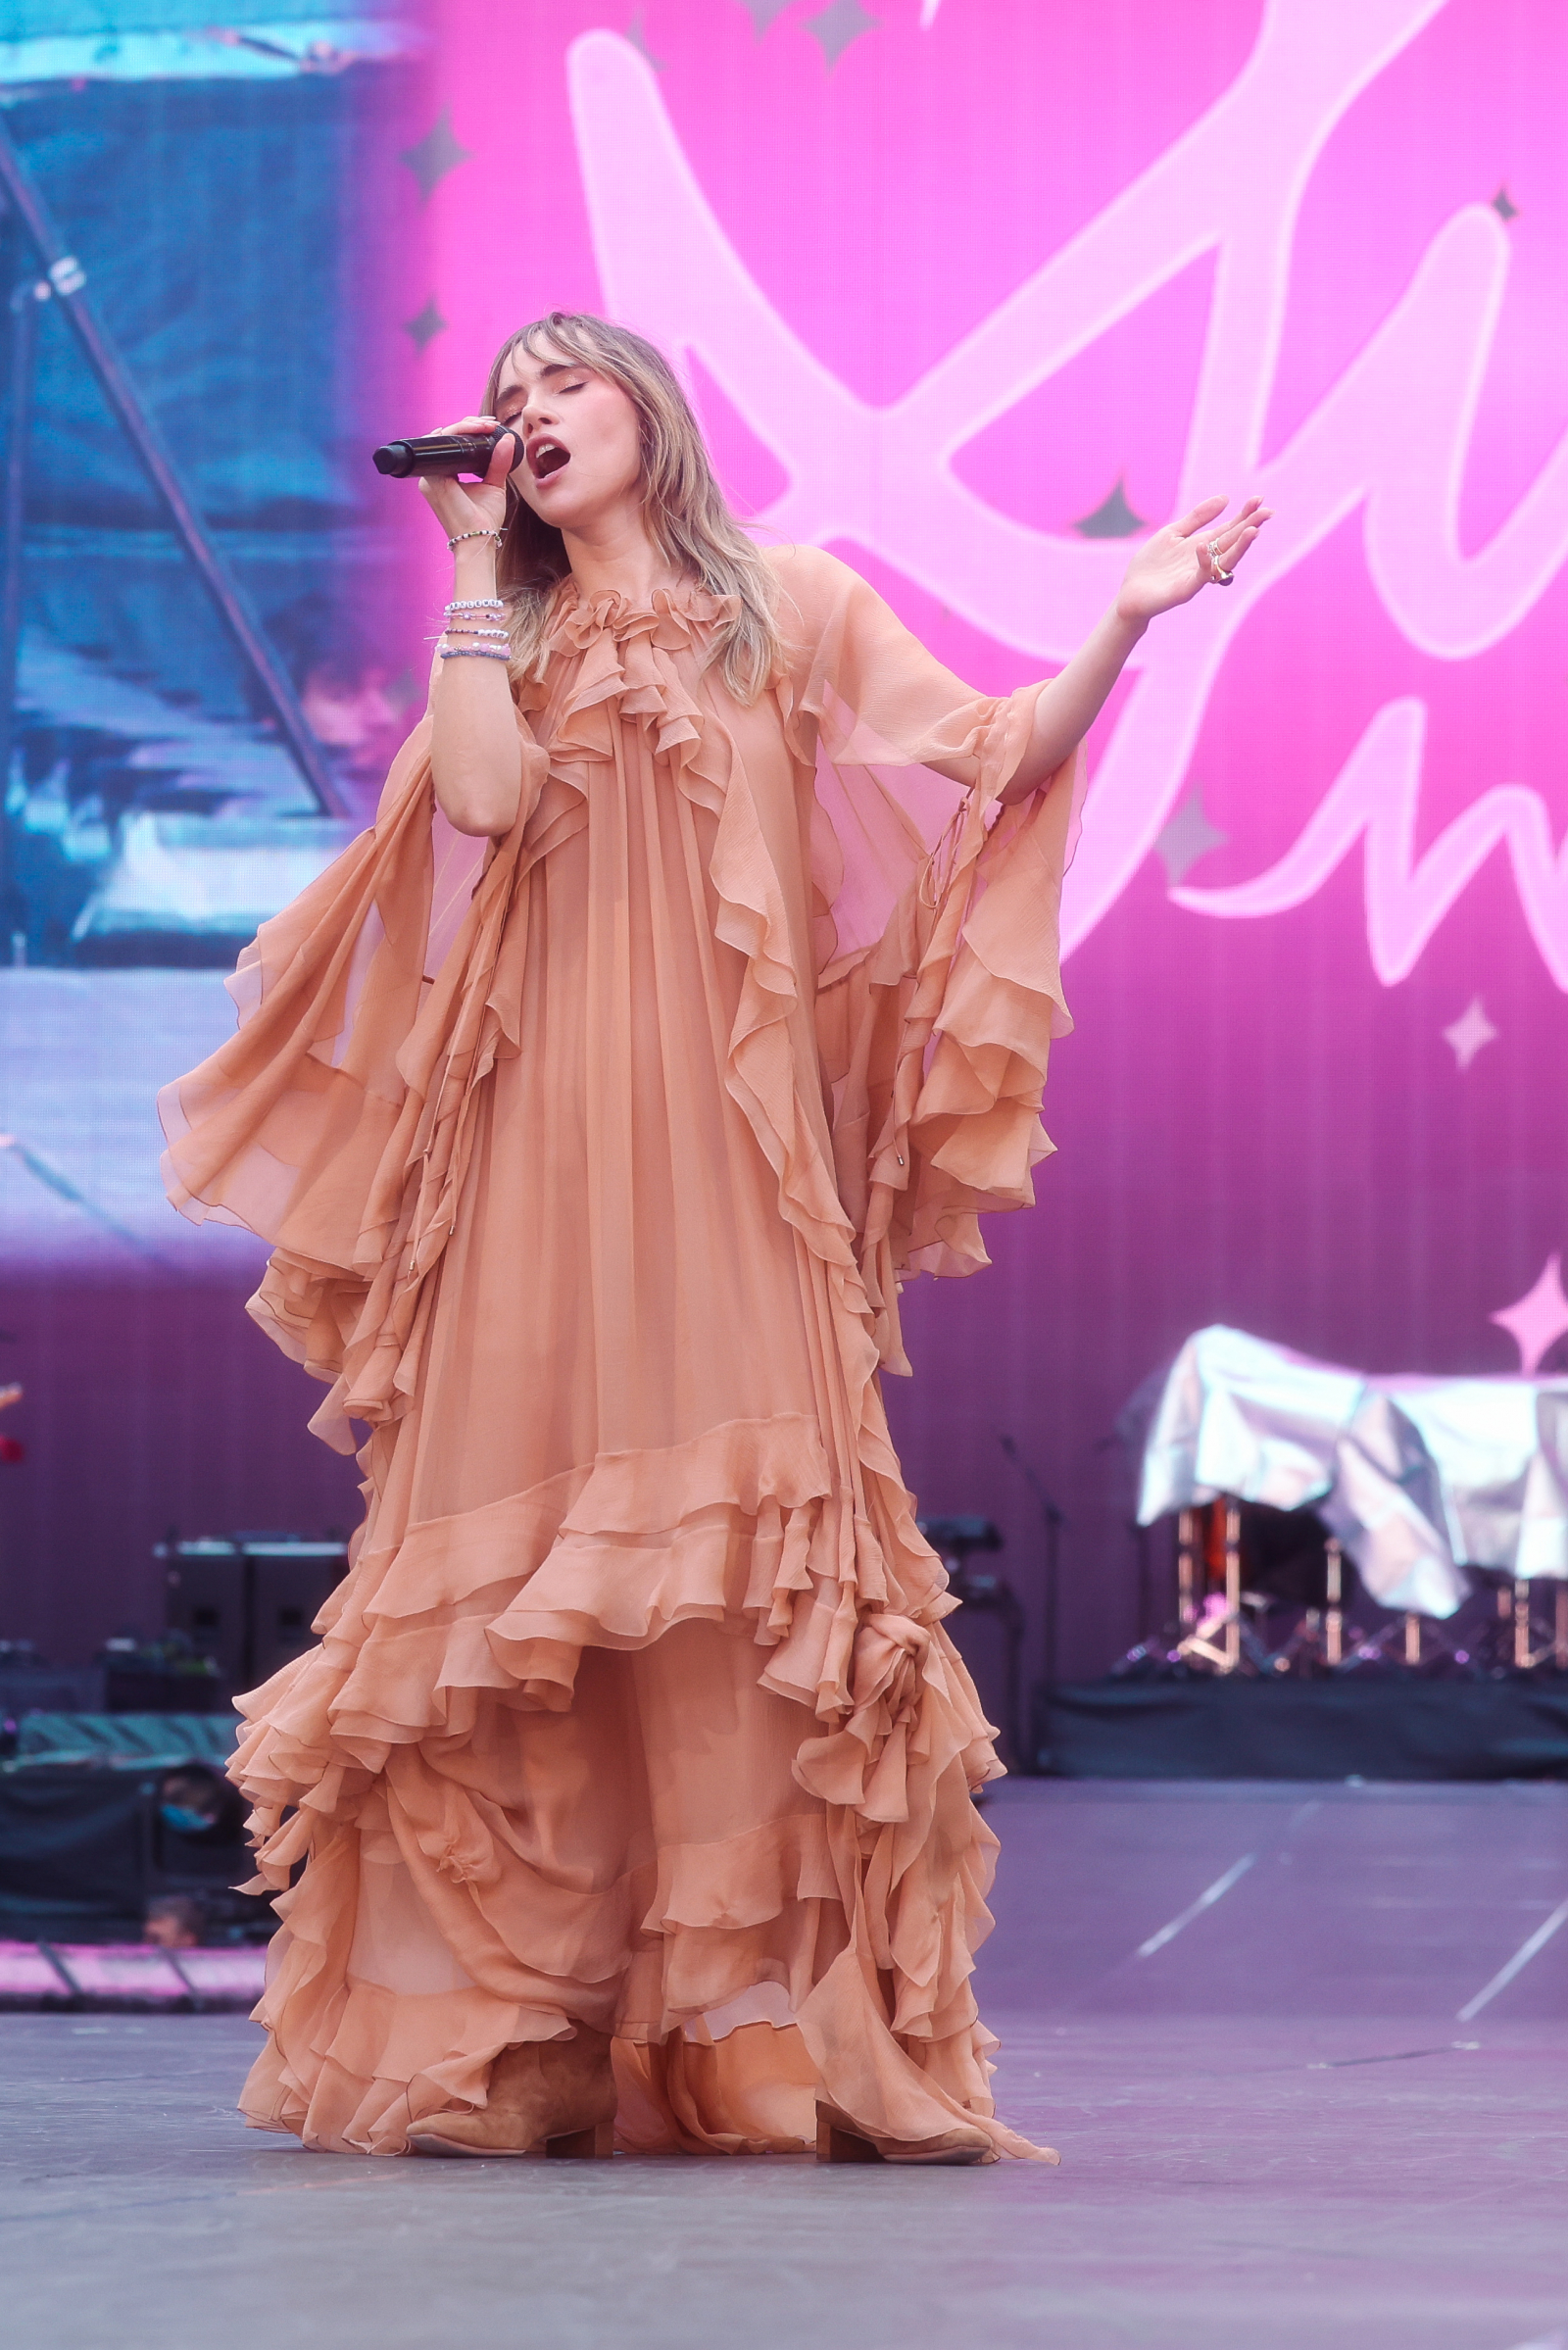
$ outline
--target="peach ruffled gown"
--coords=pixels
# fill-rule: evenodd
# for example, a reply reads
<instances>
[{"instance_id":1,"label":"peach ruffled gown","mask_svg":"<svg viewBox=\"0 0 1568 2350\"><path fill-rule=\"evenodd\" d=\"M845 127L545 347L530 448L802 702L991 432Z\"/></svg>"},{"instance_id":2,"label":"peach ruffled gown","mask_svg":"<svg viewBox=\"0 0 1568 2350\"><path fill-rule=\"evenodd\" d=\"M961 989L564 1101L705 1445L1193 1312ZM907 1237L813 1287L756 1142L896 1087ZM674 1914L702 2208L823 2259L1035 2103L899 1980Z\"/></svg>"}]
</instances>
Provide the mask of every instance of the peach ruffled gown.
<instances>
[{"instance_id":1,"label":"peach ruffled gown","mask_svg":"<svg viewBox=\"0 0 1568 2350\"><path fill-rule=\"evenodd\" d=\"M620 2143L635 2150L766 2151L810 2141L815 2090L887 2136L921 2139L975 2117L1008 2154L1038 2152L990 2117L988 2046L968 1983L996 1848L969 1791L999 1771L971 1684L943 1629L944 1573L916 1530L883 1415L878 1365L901 1367L899 1277L981 1265L976 1211L1029 1202L1049 1038L1065 1026L1054 941L1075 770L1012 810L994 806L1027 742L1035 691L978 699L930 658L862 580L824 552L775 553L788 668L754 707L732 700L706 656L720 607L697 590L656 594L651 610L564 587L546 679L518 691L524 793L515 826L494 850L456 836L433 809L425 722L397 760L375 824L246 951L238 1036L163 1098L171 1195L187 1215L242 1221L274 1244L253 1315L332 1390L312 1426L345 1450L363 1422L368 1515L315 1648L250 1696L233 1775L254 1802L264 1880L283 1892L246 2114L325 2148L401 2152L413 2120L482 2096L494 2053L581 2020L615 2034ZM961 791L920 763L963 754L978 761L979 786Z\"/></svg>"}]
</instances>

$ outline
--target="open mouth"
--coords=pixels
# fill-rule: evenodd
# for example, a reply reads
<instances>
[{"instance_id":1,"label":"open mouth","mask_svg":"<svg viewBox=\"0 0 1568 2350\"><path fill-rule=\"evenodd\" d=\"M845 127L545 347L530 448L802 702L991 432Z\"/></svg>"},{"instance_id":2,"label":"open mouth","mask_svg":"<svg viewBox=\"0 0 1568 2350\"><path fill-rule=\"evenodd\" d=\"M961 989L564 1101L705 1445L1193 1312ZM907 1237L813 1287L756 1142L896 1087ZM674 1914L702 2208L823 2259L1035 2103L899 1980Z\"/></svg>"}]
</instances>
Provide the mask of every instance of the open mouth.
<instances>
[{"instance_id":1,"label":"open mouth","mask_svg":"<svg viewBox=\"0 0 1568 2350\"><path fill-rule=\"evenodd\" d=\"M535 480L543 480L558 472L569 463L569 454L561 444L547 439L537 443L529 453L528 462Z\"/></svg>"}]
</instances>

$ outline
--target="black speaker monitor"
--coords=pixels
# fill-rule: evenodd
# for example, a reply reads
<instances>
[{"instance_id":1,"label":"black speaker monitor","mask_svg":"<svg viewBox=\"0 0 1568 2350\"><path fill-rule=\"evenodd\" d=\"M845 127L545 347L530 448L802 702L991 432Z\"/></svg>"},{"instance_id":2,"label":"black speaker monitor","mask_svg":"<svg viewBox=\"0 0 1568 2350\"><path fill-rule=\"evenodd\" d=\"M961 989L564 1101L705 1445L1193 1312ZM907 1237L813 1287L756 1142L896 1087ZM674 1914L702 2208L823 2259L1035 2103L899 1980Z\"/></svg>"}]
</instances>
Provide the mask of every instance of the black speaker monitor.
<instances>
[{"instance_id":1,"label":"black speaker monitor","mask_svg":"<svg viewBox=\"0 0 1568 2350\"><path fill-rule=\"evenodd\" d=\"M166 1562L166 1622L168 1630L185 1635L198 1654L214 1659L221 1682L231 1692L255 1688L314 1643L313 1620L347 1570L347 1547L342 1540L243 1532L230 1538L172 1541L158 1546L157 1555Z\"/></svg>"},{"instance_id":2,"label":"black speaker monitor","mask_svg":"<svg viewBox=\"0 0 1568 2350\"><path fill-rule=\"evenodd\" d=\"M242 1539L251 1590L250 1686L259 1686L315 1643L314 1618L346 1572L348 1554L342 1541L250 1540Z\"/></svg>"}]
</instances>

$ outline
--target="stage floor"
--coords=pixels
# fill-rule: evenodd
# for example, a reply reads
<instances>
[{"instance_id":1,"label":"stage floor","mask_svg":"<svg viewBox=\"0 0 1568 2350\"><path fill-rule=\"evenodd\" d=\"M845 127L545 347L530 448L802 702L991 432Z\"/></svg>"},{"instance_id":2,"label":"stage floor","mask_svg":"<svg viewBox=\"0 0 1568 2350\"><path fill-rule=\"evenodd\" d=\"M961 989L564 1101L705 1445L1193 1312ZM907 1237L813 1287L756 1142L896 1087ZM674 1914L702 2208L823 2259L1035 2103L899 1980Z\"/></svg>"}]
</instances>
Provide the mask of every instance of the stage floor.
<instances>
[{"instance_id":1,"label":"stage floor","mask_svg":"<svg viewBox=\"0 0 1568 2350\"><path fill-rule=\"evenodd\" d=\"M1008 1786L991 1809L1008 1853L984 1973L989 2017L1005 2040L996 2087L1006 2118L1060 2147L1064 2166L943 2172L672 2159L595 2165L445 2165L306 2156L289 2140L243 2131L230 2100L256 2032L243 2019L27 2016L0 2018L0 2186L8 2350L270 2350L277 2343L424 2350L528 2342L546 2350L804 2350L846 2342L867 2350L1568 2350L1568 2265L1561 2219L1568 2165L1568 1933L1551 1925L1568 1898L1568 1787L1377 1787L1033 1783ZM1499 1988L1483 1995L1532 1942L1539 1946Z\"/></svg>"}]
</instances>

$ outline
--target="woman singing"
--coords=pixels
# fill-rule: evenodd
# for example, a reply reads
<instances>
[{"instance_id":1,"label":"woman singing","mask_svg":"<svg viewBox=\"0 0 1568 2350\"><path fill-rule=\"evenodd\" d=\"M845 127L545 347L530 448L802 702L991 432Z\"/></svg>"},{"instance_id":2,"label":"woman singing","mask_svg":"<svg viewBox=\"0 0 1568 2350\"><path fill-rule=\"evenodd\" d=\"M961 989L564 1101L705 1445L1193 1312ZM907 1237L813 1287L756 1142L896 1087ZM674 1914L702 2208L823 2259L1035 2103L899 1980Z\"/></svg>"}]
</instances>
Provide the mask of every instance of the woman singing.
<instances>
[{"instance_id":1,"label":"woman singing","mask_svg":"<svg viewBox=\"0 0 1568 2350\"><path fill-rule=\"evenodd\" d=\"M977 1213L1030 1203L1049 1039L1066 1027L1054 939L1082 738L1150 618L1231 574L1267 516L1251 501L1228 526L1214 499L1136 550L1114 608L1058 678L1001 699L975 696L935 661L857 574L816 548L757 549L726 510L678 382L650 344L596 318L556 313L507 342L470 426L509 426L482 485L423 484L457 560L429 710L393 767L375 824L246 951L239 1035L165 1097L171 1194L186 1214L244 1222L274 1246L252 1314L332 1391L312 1426L346 1451L361 1421L368 1515L316 1648L252 1695L233 1774L253 1802L263 1879L280 1892L261 2055L242 2098L250 2120L325 2149L486 2155L626 2149L747 2154L855 2138L891 2161L965 2163L1042 2154L993 2117L985 2032L968 1983L996 1849L970 1792L999 1772L972 1686L947 1635L944 1571L917 1531L885 1422L880 1368L904 1371L898 1290L912 1271L963 1274L984 1263Z\"/></svg>"}]
</instances>

